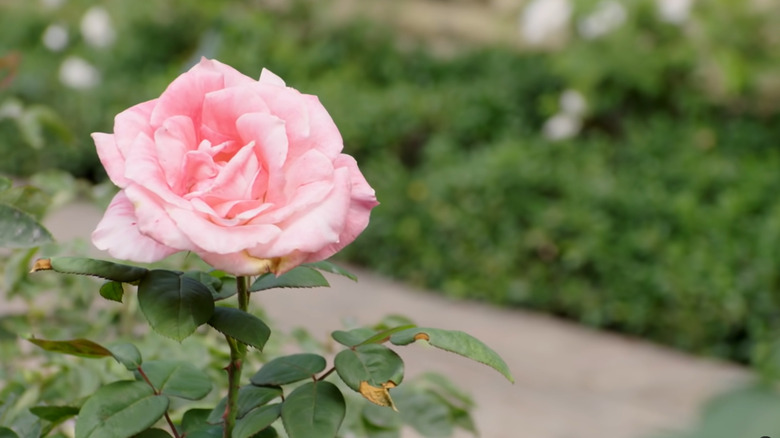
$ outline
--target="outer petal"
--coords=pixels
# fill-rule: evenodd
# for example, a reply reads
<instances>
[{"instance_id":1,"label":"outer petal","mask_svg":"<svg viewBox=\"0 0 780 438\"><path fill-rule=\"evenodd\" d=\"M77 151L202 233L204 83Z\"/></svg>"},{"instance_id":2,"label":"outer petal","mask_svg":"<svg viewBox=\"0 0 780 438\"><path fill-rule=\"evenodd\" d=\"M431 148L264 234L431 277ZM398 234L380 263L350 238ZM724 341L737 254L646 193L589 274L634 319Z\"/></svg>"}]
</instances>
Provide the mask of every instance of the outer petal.
<instances>
[{"instance_id":1,"label":"outer petal","mask_svg":"<svg viewBox=\"0 0 780 438\"><path fill-rule=\"evenodd\" d=\"M115 135L102 133L92 133L91 135L96 146L97 153L101 163L106 171L110 180L119 187L123 188L128 184L128 180L124 177L125 159L122 155L117 147L115 140Z\"/></svg>"},{"instance_id":2,"label":"outer petal","mask_svg":"<svg viewBox=\"0 0 780 438\"><path fill-rule=\"evenodd\" d=\"M271 272L278 276L283 274L303 263L318 261L325 259L313 259L309 260L311 255L310 253L296 251L281 258L280 258L277 264L271 268Z\"/></svg>"},{"instance_id":3,"label":"outer petal","mask_svg":"<svg viewBox=\"0 0 780 438\"><path fill-rule=\"evenodd\" d=\"M310 126L309 113L306 102L306 96L294 89L261 82L258 90L267 104L272 114L285 121L286 126L286 130L290 145L288 153L288 159L293 160L308 150L303 139L307 138L310 134Z\"/></svg>"},{"instance_id":4,"label":"outer petal","mask_svg":"<svg viewBox=\"0 0 780 438\"><path fill-rule=\"evenodd\" d=\"M286 85L283 79L282 79L277 75L273 73L269 70L265 68L263 68L258 82L266 84L274 85L280 87L285 87Z\"/></svg>"},{"instance_id":5,"label":"outer petal","mask_svg":"<svg viewBox=\"0 0 780 438\"><path fill-rule=\"evenodd\" d=\"M278 260L258 258L252 257L245 251L228 254L200 253L200 257L208 264L217 269L236 275L255 276L275 271Z\"/></svg>"},{"instance_id":6,"label":"outer petal","mask_svg":"<svg viewBox=\"0 0 780 438\"><path fill-rule=\"evenodd\" d=\"M333 183L331 180L314 182L301 187L296 190L294 196L294 201L274 205L262 214L255 217L249 222L255 224L268 223L272 224L283 223L290 220L300 213L313 208L329 195L333 189Z\"/></svg>"},{"instance_id":7,"label":"outer petal","mask_svg":"<svg viewBox=\"0 0 780 438\"><path fill-rule=\"evenodd\" d=\"M308 263L323 260L336 253L356 239L368 225L371 209L378 205L374 191L369 185L358 168L355 160L351 156L342 154L336 162L340 169L345 169L349 171L351 188L351 197L345 225L340 234L338 241L308 255L298 263Z\"/></svg>"},{"instance_id":8,"label":"outer petal","mask_svg":"<svg viewBox=\"0 0 780 438\"><path fill-rule=\"evenodd\" d=\"M324 247L338 243L347 218L347 213L350 202L350 189L349 174L346 169L338 169L334 175L332 188L328 196L319 203L304 210L284 223L279 225L283 233L269 246L262 248L262 253L258 252L259 248L252 249L248 253L260 257L285 257L297 251L309 253L319 251Z\"/></svg>"},{"instance_id":9,"label":"outer petal","mask_svg":"<svg viewBox=\"0 0 780 438\"><path fill-rule=\"evenodd\" d=\"M244 76L231 67L213 60L208 60L204 58L195 66L187 72L176 78L161 95L151 115L150 120L153 126L158 126L167 118L177 115L184 115L192 118L195 126L201 126L201 110L204 98L208 93L228 87L254 82L251 78Z\"/></svg>"},{"instance_id":10,"label":"outer petal","mask_svg":"<svg viewBox=\"0 0 780 438\"><path fill-rule=\"evenodd\" d=\"M197 246L196 252L205 252L219 254L228 254L245 250L271 241L279 235L279 227L270 224L240 225L232 227L221 226L210 221L193 211L177 208L171 208L166 212L174 222L178 230Z\"/></svg>"},{"instance_id":11,"label":"outer petal","mask_svg":"<svg viewBox=\"0 0 780 438\"><path fill-rule=\"evenodd\" d=\"M197 248L177 226L166 210L171 207L167 205L155 194L140 186L133 184L124 190L126 196L132 204L138 228L142 234L146 235L163 245L180 250L196 250Z\"/></svg>"},{"instance_id":12,"label":"outer petal","mask_svg":"<svg viewBox=\"0 0 780 438\"><path fill-rule=\"evenodd\" d=\"M334 167L347 169L350 175L351 195L353 202L360 205L360 211L365 210L364 214L368 214L370 209L378 205L374 189L368 183L358 167L356 160L351 155L341 154L334 162Z\"/></svg>"},{"instance_id":13,"label":"outer petal","mask_svg":"<svg viewBox=\"0 0 780 438\"><path fill-rule=\"evenodd\" d=\"M126 164L126 158L128 151L139 135L144 134L151 136L153 131L149 125L149 117L157 101L151 100L132 107L118 114L114 120L114 134L93 133L92 137L95 142L98 155L111 181L122 189L129 183L124 175Z\"/></svg>"},{"instance_id":14,"label":"outer petal","mask_svg":"<svg viewBox=\"0 0 780 438\"><path fill-rule=\"evenodd\" d=\"M207 71L212 71L220 73L224 79L224 87L232 87L255 83L256 81L252 78L241 73L233 67L215 60L202 57L199 63L193 67L190 71L198 71L202 70Z\"/></svg>"},{"instance_id":15,"label":"outer petal","mask_svg":"<svg viewBox=\"0 0 780 438\"><path fill-rule=\"evenodd\" d=\"M116 116L114 120L114 132L116 144L122 155L126 156L128 147L130 148L138 135L143 133L151 137L154 129L149 123L151 115L157 103L157 99L155 99L138 104L123 111Z\"/></svg>"},{"instance_id":16,"label":"outer petal","mask_svg":"<svg viewBox=\"0 0 780 438\"><path fill-rule=\"evenodd\" d=\"M343 148L343 140L339 131L331 116L316 96L310 95L304 95L306 106L309 116L310 132L304 141L307 148L311 148L319 150L330 158L335 159L341 152Z\"/></svg>"},{"instance_id":17,"label":"outer petal","mask_svg":"<svg viewBox=\"0 0 780 438\"><path fill-rule=\"evenodd\" d=\"M309 150L288 166L284 171L286 180L284 192L288 203L297 203L297 199L301 188L313 183L332 181L334 171L333 162L317 150Z\"/></svg>"},{"instance_id":18,"label":"outer petal","mask_svg":"<svg viewBox=\"0 0 780 438\"><path fill-rule=\"evenodd\" d=\"M168 247L141 233L138 228L133 206L123 191L120 191L113 199L96 229L92 234L92 242L99 250L106 250L115 258L145 263L156 262L178 251L177 249Z\"/></svg>"}]
</instances>

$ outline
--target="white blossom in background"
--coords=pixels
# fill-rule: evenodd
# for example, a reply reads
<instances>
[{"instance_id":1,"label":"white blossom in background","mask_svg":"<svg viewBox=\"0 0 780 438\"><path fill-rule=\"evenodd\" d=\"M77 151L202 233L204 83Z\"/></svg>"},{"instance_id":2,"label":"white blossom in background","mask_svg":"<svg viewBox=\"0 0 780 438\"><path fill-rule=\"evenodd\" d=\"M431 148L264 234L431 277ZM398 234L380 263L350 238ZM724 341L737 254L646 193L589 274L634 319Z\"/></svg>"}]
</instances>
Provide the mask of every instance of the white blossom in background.
<instances>
[{"instance_id":1,"label":"white blossom in background","mask_svg":"<svg viewBox=\"0 0 780 438\"><path fill-rule=\"evenodd\" d=\"M97 6L93 6L87 10L82 19L80 25L81 32L87 44L99 48L104 48L110 46L116 40L116 34L113 23L109 14L103 7Z\"/></svg>"},{"instance_id":2,"label":"white blossom in background","mask_svg":"<svg viewBox=\"0 0 780 438\"><path fill-rule=\"evenodd\" d=\"M559 112L547 120L543 127L543 135L548 139L552 141L558 141L568 139L575 136L579 133L582 126L582 120L587 108L587 103L584 97L579 91L572 89L567 89L561 95L559 99Z\"/></svg>"},{"instance_id":3,"label":"white blossom in background","mask_svg":"<svg viewBox=\"0 0 780 438\"><path fill-rule=\"evenodd\" d=\"M17 100L11 99L6 99L0 106L0 120L7 119L18 119L22 117L24 113L24 108L21 102Z\"/></svg>"},{"instance_id":4,"label":"white blossom in background","mask_svg":"<svg viewBox=\"0 0 780 438\"><path fill-rule=\"evenodd\" d=\"M52 24L46 28L42 36L42 40L45 47L52 51L57 52L61 51L67 46L69 38L68 31L64 26L57 24Z\"/></svg>"},{"instance_id":5,"label":"white blossom in background","mask_svg":"<svg viewBox=\"0 0 780 438\"><path fill-rule=\"evenodd\" d=\"M675 24L682 24L688 20L693 2L693 0L657 0L658 13L661 20Z\"/></svg>"},{"instance_id":6,"label":"white blossom in background","mask_svg":"<svg viewBox=\"0 0 780 438\"><path fill-rule=\"evenodd\" d=\"M74 56L70 56L63 61L60 67L59 74L60 81L65 85L71 88L82 90L89 89L99 84L101 78L98 70L84 59Z\"/></svg>"},{"instance_id":7,"label":"white blossom in background","mask_svg":"<svg viewBox=\"0 0 780 438\"><path fill-rule=\"evenodd\" d=\"M524 41L530 45L542 45L558 35L564 32L569 23L572 12L572 7L568 0L532 0L524 9L519 20L519 24L521 35Z\"/></svg>"},{"instance_id":8,"label":"white blossom in background","mask_svg":"<svg viewBox=\"0 0 780 438\"><path fill-rule=\"evenodd\" d=\"M71 438L75 437L75 428L76 420L72 419L69 419L62 423L59 428L65 436Z\"/></svg>"},{"instance_id":9,"label":"white blossom in background","mask_svg":"<svg viewBox=\"0 0 780 438\"><path fill-rule=\"evenodd\" d=\"M62 6L65 2L65 0L40 0L41 5L44 9L53 10L57 9Z\"/></svg>"},{"instance_id":10,"label":"white blossom in background","mask_svg":"<svg viewBox=\"0 0 780 438\"><path fill-rule=\"evenodd\" d=\"M543 127L543 133L546 138L552 141L558 141L568 139L574 137L580 130L583 121L578 117L574 115L565 113L558 113L547 120Z\"/></svg>"},{"instance_id":11,"label":"white blossom in background","mask_svg":"<svg viewBox=\"0 0 780 438\"><path fill-rule=\"evenodd\" d=\"M595 11L583 18L578 23L578 30L580 35L584 38L589 39L593 39L607 34L621 26L626 21L627 13L621 2L614 0L603 0L597 6Z\"/></svg>"},{"instance_id":12,"label":"white blossom in background","mask_svg":"<svg viewBox=\"0 0 780 438\"><path fill-rule=\"evenodd\" d=\"M583 116L587 108L587 104L585 98L579 91L571 89L567 89L560 96L559 104L562 112L579 117Z\"/></svg>"}]
</instances>

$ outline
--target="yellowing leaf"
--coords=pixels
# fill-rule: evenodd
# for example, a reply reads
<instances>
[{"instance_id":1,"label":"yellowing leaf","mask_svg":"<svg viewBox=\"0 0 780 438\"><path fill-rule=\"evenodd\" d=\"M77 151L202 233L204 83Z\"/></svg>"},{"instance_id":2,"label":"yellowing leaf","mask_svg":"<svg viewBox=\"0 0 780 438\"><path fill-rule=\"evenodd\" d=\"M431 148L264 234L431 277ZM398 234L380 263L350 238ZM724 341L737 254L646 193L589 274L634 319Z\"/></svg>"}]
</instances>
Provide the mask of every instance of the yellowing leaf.
<instances>
[{"instance_id":1,"label":"yellowing leaf","mask_svg":"<svg viewBox=\"0 0 780 438\"><path fill-rule=\"evenodd\" d=\"M385 383L382 383L380 387L375 387L371 385L366 381L360 381L359 391L361 395L374 404L385 407L391 407L394 411L398 412L398 411L389 393L388 389L396 387L396 385L392 380Z\"/></svg>"},{"instance_id":2,"label":"yellowing leaf","mask_svg":"<svg viewBox=\"0 0 780 438\"><path fill-rule=\"evenodd\" d=\"M51 259L45 258L43 259L38 259L36 260L30 273L32 273L43 270L52 270Z\"/></svg>"},{"instance_id":3,"label":"yellowing leaf","mask_svg":"<svg viewBox=\"0 0 780 438\"><path fill-rule=\"evenodd\" d=\"M498 354L476 338L461 331L416 327L394 333L390 338L390 342L394 345L407 345L419 340L424 340L434 347L466 357L492 367L506 377L511 382L515 382L506 363Z\"/></svg>"}]
</instances>

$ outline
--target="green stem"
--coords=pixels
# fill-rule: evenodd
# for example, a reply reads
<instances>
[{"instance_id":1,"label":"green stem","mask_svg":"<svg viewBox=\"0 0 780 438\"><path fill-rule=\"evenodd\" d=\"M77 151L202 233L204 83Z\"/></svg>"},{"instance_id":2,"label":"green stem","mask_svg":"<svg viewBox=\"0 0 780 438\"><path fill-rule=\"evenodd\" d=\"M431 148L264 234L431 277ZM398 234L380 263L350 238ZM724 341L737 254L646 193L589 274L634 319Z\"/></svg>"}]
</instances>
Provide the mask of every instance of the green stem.
<instances>
[{"instance_id":1,"label":"green stem","mask_svg":"<svg viewBox=\"0 0 780 438\"><path fill-rule=\"evenodd\" d=\"M157 389L152 383L146 374L141 366L137 367L137 371L143 379L153 390L155 395L161 394L160 390ZM180 438L178 431L173 423L167 410L164 415L164 416L173 434L174 438ZM45 436L44 434L40 436Z\"/></svg>"},{"instance_id":2,"label":"green stem","mask_svg":"<svg viewBox=\"0 0 780 438\"><path fill-rule=\"evenodd\" d=\"M242 364L245 357L247 348L245 344L241 343L231 337L225 336L230 349L230 362L226 368L228 376L228 392L225 413L223 414L224 424L224 438L230 438L235 425L238 409L237 404L240 381L242 370ZM237 279L237 286L238 306L240 310L247 311L249 303L248 277L240 276Z\"/></svg>"},{"instance_id":3,"label":"green stem","mask_svg":"<svg viewBox=\"0 0 780 438\"><path fill-rule=\"evenodd\" d=\"M328 377L331 373L333 373L336 369L337 368L333 367L330 369L320 377L314 378L315 381L321 381Z\"/></svg>"}]
</instances>

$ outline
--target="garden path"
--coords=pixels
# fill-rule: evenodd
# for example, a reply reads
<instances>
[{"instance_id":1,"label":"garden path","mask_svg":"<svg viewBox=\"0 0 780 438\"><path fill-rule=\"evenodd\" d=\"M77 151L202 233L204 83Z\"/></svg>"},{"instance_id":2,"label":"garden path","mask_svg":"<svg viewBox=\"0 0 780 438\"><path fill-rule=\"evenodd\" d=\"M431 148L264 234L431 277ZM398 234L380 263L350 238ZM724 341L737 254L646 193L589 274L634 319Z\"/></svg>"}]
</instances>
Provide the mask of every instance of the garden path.
<instances>
[{"instance_id":1,"label":"garden path","mask_svg":"<svg viewBox=\"0 0 780 438\"><path fill-rule=\"evenodd\" d=\"M477 404L475 420L483 438L639 438L688 425L695 421L697 410L708 397L748 379L750 372L739 366L690 356L639 340L592 330L572 323L517 309L501 309L478 303L451 300L360 269L354 269L360 278L358 283L339 277L331 277L331 289L270 291L257 297L274 321L274 327L283 330L304 327L324 340L330 331L341 328L345 317L367 325L388 314L402 314L425 326L463 330L484 341L504 357L516 379L514 386L487 367L445 352L419 346L406 347L407 376L434 369L456 381L472 394ZM88 237L100 218L101 212L89 203L74 203L52 214L46 223L59 241ZM403 438L417 437L411 430Z\"/></svg>"}]
</instances>

